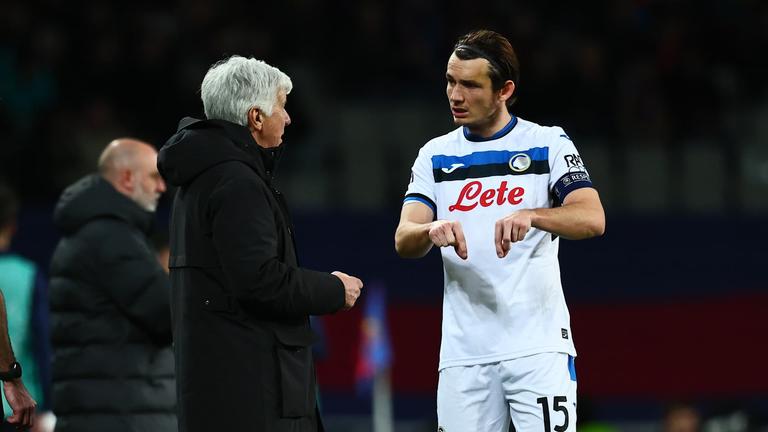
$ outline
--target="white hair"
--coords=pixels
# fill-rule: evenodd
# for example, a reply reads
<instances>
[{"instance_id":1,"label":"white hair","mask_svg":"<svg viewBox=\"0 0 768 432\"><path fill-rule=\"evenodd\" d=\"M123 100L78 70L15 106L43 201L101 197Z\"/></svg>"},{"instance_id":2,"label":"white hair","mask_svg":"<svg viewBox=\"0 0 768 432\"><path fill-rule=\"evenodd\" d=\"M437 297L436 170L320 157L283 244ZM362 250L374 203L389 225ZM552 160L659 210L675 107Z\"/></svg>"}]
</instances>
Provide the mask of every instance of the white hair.
<instances>
[{"instance_id":1,"label":"white hair","mask_svg":"<svg viewBox=\"0 0 768 432\"><path fill-rule=\"evenodd\" d=\"M281 90L288 94L292 88L292 81L287 75L278 69L260 60L238 56L233 56L215 64L208 70L201 84L201 96L205 114L208 119L226 120L247 127L247 113L252 108L257 108L267 116L271 116L273 108L277 101L278 95Z\"/></svg>"}]
</instances>

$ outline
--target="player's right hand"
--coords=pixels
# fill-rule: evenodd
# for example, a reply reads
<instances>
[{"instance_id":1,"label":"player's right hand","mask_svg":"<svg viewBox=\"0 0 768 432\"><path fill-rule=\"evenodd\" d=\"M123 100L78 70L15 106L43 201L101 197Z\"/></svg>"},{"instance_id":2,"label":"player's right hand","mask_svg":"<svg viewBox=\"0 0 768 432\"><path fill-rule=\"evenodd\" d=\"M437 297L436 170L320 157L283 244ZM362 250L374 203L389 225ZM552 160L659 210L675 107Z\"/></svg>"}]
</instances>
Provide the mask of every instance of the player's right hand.
<instances>
[{"instance_id":1,"label":"player's right hand","mask_svg":"<svg viewBox=\"0 0 768 432\"><path fill-rule=\"evenodd\" d=\"M333 271L331 274L337 277L342 281L345 291L345 304L342 310L348 310L352 308L361 294L361 290L364 285L360 279L339 271Z\"/></svg>"},{"instance_id":2,"label":"player's right hand","mask_svg":"<svg viewBox=\"0 0 768 432\"><path fill-rule=\"evenodd\" d=\"M35 415L36 404L19 377L13 380L3 382L3 388L6 399L13 412L7 419L8 423L12 424L19 430L25 430L33 426Z\"/></svg>"},{"instance_id":3,"label":"player's right hand","mask_svg":"<svg viewBox=\"0 0 768 432\"><path fill-rule=\"evenodd\" d=\"M429 231L429 237L433 244L439 247L453 246L457 255L462 259L466 260L468 256L466 241L464 235L460 222L456 221L439 220L432 222Z\"/></svg>"}]
</instances>

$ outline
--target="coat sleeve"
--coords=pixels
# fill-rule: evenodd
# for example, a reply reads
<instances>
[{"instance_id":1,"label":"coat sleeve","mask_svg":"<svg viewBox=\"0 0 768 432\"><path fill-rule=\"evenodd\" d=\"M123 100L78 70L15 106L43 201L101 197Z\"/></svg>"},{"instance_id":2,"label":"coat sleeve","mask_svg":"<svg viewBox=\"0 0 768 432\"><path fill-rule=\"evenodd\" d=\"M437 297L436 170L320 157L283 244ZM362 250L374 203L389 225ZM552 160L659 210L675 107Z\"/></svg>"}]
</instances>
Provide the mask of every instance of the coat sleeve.
<instances>
[{"instance_id":1,"label":"coat sleeve","mask_svg":"<svg viewBox=\"0 0 768 432\"><path fill-rule=\"evenodd\" d=\"M338 311L343 307L345 298L343 283L334 275L291 266L281 261L278 254L278 237L273 210L267 195L269 191L255 179L235 178L222 183L212 192L209 203L213 240L225 275L235 298L254 303L260 307L278 314L289 316L329 314Z\"/></svg>"},{"instance_id":2,"label":"coat sleeve","mask_svg":"<svg viewBox=\"0 0 768 432\"><path fill-rule=\"evenodd\" d=\"M162 268L143 235L119 222L114 222L116 226L110 228L102 242L101 252L102 258L99 271L102 286L108 287L110 295L124 314L146 332L159 344L170 344L172 339L171 330L170 301L170 284L168 276Z\"/></svg>"}]
</instances>

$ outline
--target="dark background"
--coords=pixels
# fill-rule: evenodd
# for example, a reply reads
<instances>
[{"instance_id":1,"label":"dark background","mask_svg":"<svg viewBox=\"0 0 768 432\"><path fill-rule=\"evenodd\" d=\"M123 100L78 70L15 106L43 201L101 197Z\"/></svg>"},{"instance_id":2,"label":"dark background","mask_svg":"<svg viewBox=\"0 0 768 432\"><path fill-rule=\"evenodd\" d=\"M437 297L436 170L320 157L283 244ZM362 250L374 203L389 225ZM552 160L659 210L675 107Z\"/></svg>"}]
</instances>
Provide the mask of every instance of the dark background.
<instances>
[{"instance_id":1,"label":"dark background","mask_svg":"<svg viewBox=\"0 0 768 432\"><path fill-rule=\"evenodd\" d=\"M520 2L394 1L326 2L307 0L268 2L84 2L4 0L0 8L0 175L20 192L23 208L14 248L46 267L58 236L51 222L51 208L63 188L94 168L99 153L112 138L131 135L161 146L184 115L202 116L198 87L209 65L232 54L258 57L288 73L294 84L287 108L293 120L284 137L288 150L277 175L296 215L300 256L306 266L327 271L339 269L388 286L390 330L394 346L393 381L397 424L417 423L432 431L442 288L440 261L435 252L422 261L402 261L393 254L393 235L410 167L421 144L453 128L445 96L444 67L456 38L470 29L491 28L507 36L519 54L522 72L514 114L537 123L562 126L580 150L607 210L607 233L602 239L561 243L562 274L579 354L580 419L622 424L655 424L670 401L690 401L707 418L743 411L755 425L765 420L768 380L765 371L768 295L765 271L768 204L768 5L762 1L625 0L585 2ZM318 364L326 411L331 418L369 415L369 398L356 393L352 373L358 348L360 310L323 319L329 355ZM158 212L158 229L167 226L168 196Z\"/></svg>"}]
</instances>

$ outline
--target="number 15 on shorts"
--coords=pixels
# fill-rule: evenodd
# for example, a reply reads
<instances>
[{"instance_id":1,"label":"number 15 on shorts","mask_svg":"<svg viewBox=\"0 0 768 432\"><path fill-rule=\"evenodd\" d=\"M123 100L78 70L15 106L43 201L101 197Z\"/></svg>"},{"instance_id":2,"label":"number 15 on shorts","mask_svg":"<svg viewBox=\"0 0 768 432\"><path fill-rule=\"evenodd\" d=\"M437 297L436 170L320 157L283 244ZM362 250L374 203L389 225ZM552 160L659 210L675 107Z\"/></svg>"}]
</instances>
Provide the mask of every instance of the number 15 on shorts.
<instances>
[{"instance_id":1,"label":"number 15 on shorts","mask_svg":"<svg viewBox=\"0 0 768 432\"><path fill-rule=\"evenodd\" d=\"M567 402L567 398L564 396L556 396L552 398L552 407L550 412L550 400L546 397L541 397L537 399L537 403L541 406L544 422L544 432L563 432L567 430L569 425L569 414ZM556 424L552 429L552 413L562 413L562 424ZM557 418L558 414L553 417Z\"/></svg>"}]
</instances>

